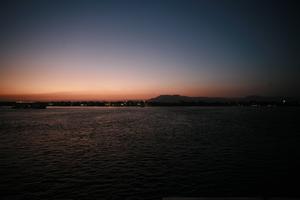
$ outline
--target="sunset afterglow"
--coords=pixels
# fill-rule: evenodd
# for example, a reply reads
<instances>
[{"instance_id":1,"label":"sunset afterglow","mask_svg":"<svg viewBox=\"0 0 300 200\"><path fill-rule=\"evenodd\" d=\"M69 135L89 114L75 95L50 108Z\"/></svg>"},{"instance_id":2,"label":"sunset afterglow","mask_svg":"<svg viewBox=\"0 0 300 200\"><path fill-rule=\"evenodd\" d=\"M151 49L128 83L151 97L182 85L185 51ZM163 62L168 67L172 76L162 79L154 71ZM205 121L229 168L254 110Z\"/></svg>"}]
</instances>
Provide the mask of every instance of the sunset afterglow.
<instances>
[{"instance_id":1,"label":"sunset afterglow","mask_svg":"<svg viewBox=\"0 0 300 200\"><path fill-rule=\"evenodd\" d=\"M252 2L223 5L206 2L188 1L182 6L179 2L169 3L165 2L157 3L128 1L130 3L99 1L96 5L84 1L75 3L48 3L47 7L42 3L7 5L7 12L2 13L8 20L3 19L5 26L1 35L0 74L0 97L3 101L7 99L56 100L72 100L145 99L162 94L178 94L190 96L240 96L256 94L267 95L297 95L293 87L298 83L296 61L290 54L293 49L290 40L294 36L281 30L294 28L280 22L291 21L288 11L277 13L276 6L270 8L263 4L258 8L251 7ZM208 7L211 11L207 12Z\"/></svg>"}]
</instances>

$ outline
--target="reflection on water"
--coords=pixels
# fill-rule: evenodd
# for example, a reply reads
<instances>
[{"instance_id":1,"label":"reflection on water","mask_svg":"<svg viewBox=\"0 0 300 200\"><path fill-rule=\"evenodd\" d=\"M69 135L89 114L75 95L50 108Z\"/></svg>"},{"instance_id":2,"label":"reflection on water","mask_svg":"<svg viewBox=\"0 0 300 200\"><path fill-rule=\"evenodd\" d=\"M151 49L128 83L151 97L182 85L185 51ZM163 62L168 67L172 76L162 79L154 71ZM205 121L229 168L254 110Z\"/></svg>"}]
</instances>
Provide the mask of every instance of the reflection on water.
<instances>
[{"instance_id":1,"label":"reflection on water","mask_svg":"<svg viewBox=\"0 0 300 200\"><path fill-rule=\"evenodd\" d=\"M20 110L0 109L0 189L2 196L9 199L158 199L169 196L260 196L264 195L283 196L299 196L297 185L291 182L300 180L299 172L300 144L299 108L244 108L236 107L212 108L199 107L155 108L151 107L141 108L52 108L44 110Z\"/></svg>"}]
</instances>

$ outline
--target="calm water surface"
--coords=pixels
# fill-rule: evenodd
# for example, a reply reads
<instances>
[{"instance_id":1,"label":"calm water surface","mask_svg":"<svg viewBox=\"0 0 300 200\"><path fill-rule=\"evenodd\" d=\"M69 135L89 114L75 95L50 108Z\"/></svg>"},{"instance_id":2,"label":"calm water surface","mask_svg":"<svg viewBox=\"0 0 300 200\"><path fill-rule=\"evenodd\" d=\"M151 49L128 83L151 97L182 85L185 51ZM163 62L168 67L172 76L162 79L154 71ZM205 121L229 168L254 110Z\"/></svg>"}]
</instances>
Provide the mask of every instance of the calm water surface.
<instances>
[{"instance_id":1,"label":"calm water surface","mask_svg":"<svg viewBox=\"0 0 300 200\"><path fill-rule=\"evenodd\" d=\"M17 110L0 108L0 187L1 199L162 199L162 197L179 196L193 197L210 196L300 196L299 188L300 176L300 108L209 107L139 108L105 108L51 108L44 110Z\"/></svg>"}]
</instances>

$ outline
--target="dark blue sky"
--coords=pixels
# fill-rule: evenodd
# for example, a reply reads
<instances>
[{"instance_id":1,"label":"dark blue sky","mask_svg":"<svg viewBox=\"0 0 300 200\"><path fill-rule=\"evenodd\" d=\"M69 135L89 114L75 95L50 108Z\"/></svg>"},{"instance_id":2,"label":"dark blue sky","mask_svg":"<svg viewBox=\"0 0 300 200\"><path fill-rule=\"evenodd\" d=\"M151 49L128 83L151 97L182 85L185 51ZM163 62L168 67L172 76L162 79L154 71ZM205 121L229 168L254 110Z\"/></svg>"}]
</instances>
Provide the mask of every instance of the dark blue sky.
<instances>
[{"instance_id":1,"label":"dark blue sky","mask_svg":"<svg viewBox=\"0 0 300 200\"><path fill-rule=\"evenodd\" d=\"M147 1L46 1L9 1L1 5L1 18L0 49L2 80L0 91L3 95L23 94L70 93L75 96L83 93L92 94L102 92L102 97L121 94L117 97L146 97L162 93L177 93L196 96L238 96L254 94L269 95L283 95L298 96L300 82L298 77L300 64L299 59L299 6L291 1L236 1L232 0L222 1L191 1L187 0L177 1L157 0ZM44 80L38 77L46 74L52 78ZM51 81L54 77L58 77L57 82ZM74 79L82 83L76 85Z\"/></svg>"}]
</instances>

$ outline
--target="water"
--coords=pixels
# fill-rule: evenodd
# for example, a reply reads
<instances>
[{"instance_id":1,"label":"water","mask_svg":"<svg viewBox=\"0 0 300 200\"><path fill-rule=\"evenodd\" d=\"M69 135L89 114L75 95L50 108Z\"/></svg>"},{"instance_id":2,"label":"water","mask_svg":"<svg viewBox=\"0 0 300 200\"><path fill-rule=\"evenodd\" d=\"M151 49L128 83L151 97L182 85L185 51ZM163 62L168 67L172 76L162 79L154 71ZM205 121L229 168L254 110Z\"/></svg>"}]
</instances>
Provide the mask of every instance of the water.
<instances>
[{"instance_id":1,"label":"water","mask_svg":"<svg viewBox=\"0 0 300 200\"><path fill-rule=\"evenodd\" d=\"M162 197L183 196L188 197L213 196L300 196L299 188L300 174L300 133L299 108L206 107L187 107L157 108L153 107L137 108L51 108L44 110L26 110L0 109L0 187L1 199L162 199Z\"/></svg>"}]
</instances>

